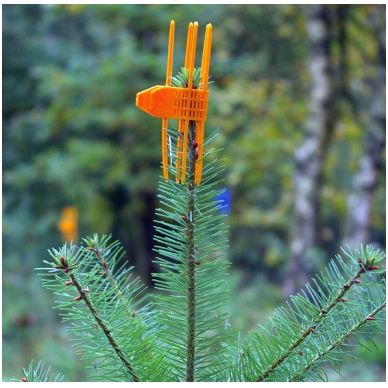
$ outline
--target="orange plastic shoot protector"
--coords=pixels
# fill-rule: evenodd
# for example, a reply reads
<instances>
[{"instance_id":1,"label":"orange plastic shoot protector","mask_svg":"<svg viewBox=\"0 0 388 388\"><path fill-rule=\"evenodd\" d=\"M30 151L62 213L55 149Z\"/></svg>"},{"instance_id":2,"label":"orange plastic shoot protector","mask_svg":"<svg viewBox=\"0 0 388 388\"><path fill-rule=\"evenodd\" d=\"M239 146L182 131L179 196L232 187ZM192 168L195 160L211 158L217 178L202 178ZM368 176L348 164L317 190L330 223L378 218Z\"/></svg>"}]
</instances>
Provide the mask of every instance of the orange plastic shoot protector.
<instances>
[{"instance_id":1,"label":"orange plastic shoot protector","mask_svg":"<svg viewBox=\"0 0 388 388\"><path fill-rule=\"evenodd\" d=\"M138 93L136 99L137 107L154 116L162 118L162 161L164 178L168 181L168 139L167 128L169 119L179 119L178 132L176 174L176 181L184 184L186 177L188 130L190 121L194 121L196 125L196 141L198 145L198 157L195 170L195 184L200 185L202 176L202 168L204 133L204 124L207 118L208 100L208 83L212 37L212 27L209 23L206 28L200 76L201 81L200 86L193 89L193 79L198 28L198 22L189 24L184 65L189 75L187 88L175 87L171 86L175 24L172 20L170 24L166 78L166 86L158 85Z\"/></svg>"}]
</instances>

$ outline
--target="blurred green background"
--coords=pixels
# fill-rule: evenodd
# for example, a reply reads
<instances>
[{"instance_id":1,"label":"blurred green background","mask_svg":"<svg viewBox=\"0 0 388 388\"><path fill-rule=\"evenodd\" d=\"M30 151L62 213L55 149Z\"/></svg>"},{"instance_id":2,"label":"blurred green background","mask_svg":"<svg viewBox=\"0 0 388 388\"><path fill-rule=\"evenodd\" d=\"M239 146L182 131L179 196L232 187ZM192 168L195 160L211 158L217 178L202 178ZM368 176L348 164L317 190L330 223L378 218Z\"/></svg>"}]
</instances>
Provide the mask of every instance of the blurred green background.
<instances>
[{"instance_id":1,"label":"blurred green background","mask_svg":"<svg viewBox=\"0 0 388 388\"><path fill-rule=\"evenodd\" d=\"M183 64L188 22L199 21L199 32L197 53L201 53L206 23L213 24L210 97L206 134L220 128L214 147L223 148L225 170L222 177L230 198L228 209L230 277L232 294L230 323L235 330L244 333L266 320L276 306L284 304L283 286L286 279L293 224L295 151L304 139L303 128L309 109L311 83L308 65L312 54L306 29L310 6L295 5L6 5L2 6L3 36L3 205L2 287L3 381L19 375L20 366L27 367L31 359L44 361L71 381L87 381L86 375L60 323L53 296L42 288L34 271L48 256L47 249L61 246L62 238L58 225L63 207L73 206L78 209L78 233L80 237L98 233L111 234L124 245L130 265L135 265L137 274L152 288L151 273L157 269L153 265L153 223L161 160L161 120L147 115L135 106L136 93L165 81L169 22L176 21L174 64L174 74ZM385 46L379 39L385 31L385 5L327 5L326 13L331 22L328 36L333 64L331 75L336 87L335 124L324 160L319 199L319 214L313 251L316 259L310 271L318 271L337 253L348 232L349 199L354 189L352 185L365 151L365 136L372 112L374 85ZM374 354L358 349L363 367L353 359L343 365L343 377L331 376L334 381L385 381L385 336L377 339L379 350ZM377 178L369 193L371 207L368 220L368 239L359 243L372 243L385 249L385 162L376 168ZM385 149L380 156L385 161Z\"/></svg>"}]
</instances>

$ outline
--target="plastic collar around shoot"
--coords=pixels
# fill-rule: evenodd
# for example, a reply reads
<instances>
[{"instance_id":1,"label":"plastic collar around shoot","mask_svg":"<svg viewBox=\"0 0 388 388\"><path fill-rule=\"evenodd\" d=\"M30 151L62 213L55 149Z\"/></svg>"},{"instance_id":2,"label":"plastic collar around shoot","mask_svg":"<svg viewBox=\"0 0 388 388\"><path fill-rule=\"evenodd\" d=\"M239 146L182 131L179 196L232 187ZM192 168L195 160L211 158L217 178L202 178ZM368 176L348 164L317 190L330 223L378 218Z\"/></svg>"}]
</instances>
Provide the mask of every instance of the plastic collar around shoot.
<instances>
[{"instance_id":1,"label":"plastic collar around shoot","mask_svg":"<svg viewBox=\"0 0 388 388\"><path fill-rule=\"evenodd\" d=\"M193 79L198 27L198 22L189 24L184 67L189 73L187 88L171 87L175 22L171 21L170 25L166 79L166 86L155 86L138 93L136 99L136 105L141 109L154 116L162 118L162 157L164 178L168 181L168 159L167 136L168 119L179 119L179 133L183 135L183 141L179 136L177 147L176 181L184 183L186 179L186 164L189 122L192 121L196 122L196 141L198 145L198 158L196 164L195 182L198 186L201 182L204 134L204 123L207 117L208 101L208 84L210 60L212 37L212 26L208 23L206 29L201 68L201 85L197 88L193 88Z\"/></svg>"}]
</instances>

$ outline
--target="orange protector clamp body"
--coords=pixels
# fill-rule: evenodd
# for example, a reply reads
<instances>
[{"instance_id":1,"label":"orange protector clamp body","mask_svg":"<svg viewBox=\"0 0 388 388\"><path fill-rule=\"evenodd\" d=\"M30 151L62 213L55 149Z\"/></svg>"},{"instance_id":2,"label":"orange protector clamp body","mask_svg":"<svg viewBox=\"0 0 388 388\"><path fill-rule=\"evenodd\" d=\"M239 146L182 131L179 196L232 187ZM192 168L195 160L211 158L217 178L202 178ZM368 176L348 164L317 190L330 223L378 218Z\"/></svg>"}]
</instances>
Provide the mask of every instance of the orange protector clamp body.
<instances>
[{"instance_id":1,"label":"orange protector clamp body","mask_svg":"<svg viewBox=\"0 0 388 388\"><path fill-rule=\"evenodd\" d=\"M136 99L137 107L154 116L162 118L162 161L164 178L168 181L168 138L167 133L168 119L179 119L179 133L183 134L183 138L178 136L177 152L176 181L184 183L186 179L186 163L189 121L196 121L196 141L198 145L198 158L196 164L195 182L198 186L201 182L204 134L204 123L207 117L208 101L209 93L207 88L208 83L212 37L212 26L208 23L206 29L201 68L201 82L199 88L193 89L193 78L198 26L197 22L189 24L184 67L188 70L189 77L187 88L171 87L175 22L171 21L170 26L166 80L166 86L157 85L138 93Z\"/></svg>"}]
</instances>

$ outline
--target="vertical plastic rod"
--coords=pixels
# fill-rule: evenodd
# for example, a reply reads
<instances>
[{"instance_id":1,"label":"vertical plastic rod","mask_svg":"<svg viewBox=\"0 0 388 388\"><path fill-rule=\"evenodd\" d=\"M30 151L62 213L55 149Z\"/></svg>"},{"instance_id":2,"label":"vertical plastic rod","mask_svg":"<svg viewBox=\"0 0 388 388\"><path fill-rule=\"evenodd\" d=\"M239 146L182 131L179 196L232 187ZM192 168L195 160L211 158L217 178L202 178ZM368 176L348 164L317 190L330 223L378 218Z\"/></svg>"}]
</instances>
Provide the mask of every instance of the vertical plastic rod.
<instances>
[{"instance_id":1,"label":"vertical plastic rod","mask_svg":"<svg viewBox=\"0 0 388 388\"><path fill-rule=\"evenodd\" d=\"M195 57L196 46L198 29L198 24L199 23L195 22L191 30L192 36L190 40L190 45L186 49L186 53L188 50L188 55L186 54L187 59L188 57L188 67L187 69L189 73L188 84L188 98L186 103L187 115L188 117L189 110L192 108L191 103L191 94L192 88ZM185 119L184 131L182 161L182 172L181 179L182 183L186 180L186 163L188 136L189 118Z\"/></svg>"},{"instance_id":2,"label":"vertical plastic rod","mask_svg":"<svg viewBox=\"0 0 388 388\"><path fill-rule=\"evenodd\" d=\"M198 121L197 124L197 141L196 139L198 146L197 147L198 154L198 158L196 166L196 178L195 182L198 186L201 182L202 174L202 164L203 152L204 132L204 121Z\"/></svg>"},{"instance_id":3,"label":"vertical plastic rod","mask_svg":"<svg viewBox=\"0 0 388 388\"><path fill-rule=\"evenodd\" d=\"M173 58L174 38L175 25L174 21L171 21L170 26L169 36L168 53L167 63L166 78L166 85L169 86L171 85L172 68L173 64Z\"/></svg>"},{"instance_id":4,"label":"vertical plastic rod","mask_svg":"<svg viewBox=\"0 0 388 388\"><path fill-rule=\"evenodd\" d=\"M212 25L208 24L206 27L205 40L203 49L203 53L201 67L201 74L202 86L203 90L207 90L208 84L209 73L210 61L211 52L212 36Z\"/></svg>"},{"instance_id":5,"label":"vertical plastic rod","mask_svg":"<svg viewBox=\"0 0 388 388\"><path fill-rule=\"evenodd\" d=\"M212 37L212 25L208 24L206 27L205 39L201 67L201 76L202 88L206 91L208 86L208 82L210 62L211 51ZM197 164L196 183L198 186L201 182L203 163L203 154L204 132L204 122L202 121L197 123L197 134L196 139L198 146L198 159Z\"/></svg>"},{"instance_id":6,"label":"vertical plastic rod","mask_svg":"<svg viewBox=\"0 0 388 388\"><path fill-rule=\"evenodd\" d=\"M163 174L165 181L168 181L168 169L167 140L168 132L167 134L168 122L168 118L163 118L162 121L162 158L163 170Z\"/></svg>"},{"instance_id":7,"label":"vertical plastic rod","mask_svg":"<svg viewBox=\"0 0 388 388\"><path fill-rule=\"evenodd\" d=\"M188 67L189 61L189 51L188 49L191 45L192 35L193 27L193 23L189 23L188 30L187 40L186 47L185 59L184 66L187 70Z\"/></svg>"},{"instance_id":8,"label":"vertical plastic rod","mask_svg":"<svg viewBox=\"0 0 388 388\"><path fill-rule=\"evenodd\" d=\"M189 50L190 50L189 55L188 69L189 73L188 85L189 93L190 99L191 95L190 91L192 90L193 77L195 60L195 55L197 39L198 29L198 22L195 22L193 27L191 44Z\"/></svg>"},{"instance_id":9,"label":"vertical plastic rod","mask_svg":"<svg viewBox=\"0 0 388 388\"><path fill-rule=\"evenodd\" d=\"M173 59L174 37L175 25L174 21L171 21L170 26L169 34L168 53L167 61L166 78L166 85L169 86L171 85L172 68L173 64ZM167 138L168 118L162 118L162 154L163 172L164 178L167 182L168 178L168 167L167 144Z\"/></svg>"},{"instance_id":10,"label":"vertical plastic rod","mask_svg":"<svg viewBox=\"0 0 388 388\"><path fill-rule=\"evenodd\" d=\"M184 135L184 120L180 120L179 123L179 129L178 127L179 132L178 136L177 149L176 175L176 182L183 182L184 178L182 176L182 172L183 166L186 166L186 154L182 153L182 149L184 144L184 141L179 135ZM186 45L186 49L184 67L186 69L188 69L190 58L190 52L189 48L190 48L192 44L193 32L193 23L189 23L188 30ZM187 108L187 101L186 103L186 110Z\"/></svg>"},{"instance_id":11,"label":"vertical plastic rod","mask_svg":"<svg viewBox=\"0 0 388 388\"><path fill-rule=\"evenodd\" d=\"M184 120L179 120L178 131L177 149L176 156L176 181L178 184L181 180L181 176L182 152L182 145L183 143L182 136L184 132L183 130L184 124Z\"/></svg>"}]
</instances>

